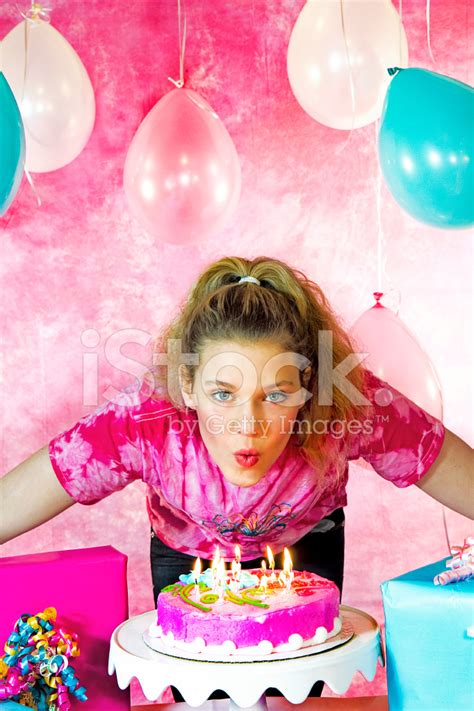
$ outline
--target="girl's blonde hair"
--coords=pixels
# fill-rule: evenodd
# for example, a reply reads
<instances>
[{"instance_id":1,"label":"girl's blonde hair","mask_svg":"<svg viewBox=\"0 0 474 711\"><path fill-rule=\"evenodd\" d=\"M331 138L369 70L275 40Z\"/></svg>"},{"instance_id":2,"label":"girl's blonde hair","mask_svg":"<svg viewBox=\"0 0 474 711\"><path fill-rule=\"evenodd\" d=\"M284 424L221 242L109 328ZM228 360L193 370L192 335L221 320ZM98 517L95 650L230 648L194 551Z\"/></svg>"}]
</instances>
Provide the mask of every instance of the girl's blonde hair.
<instances>
[{"instance_id":1,"label":"girl's blonde hair","mask_svg":"<svg viewBox=\"0 0 474 711\"><path fill-rule=\"evenodd\" d=\"M312 426L316 421L345 423L359 418L365 407L353 404L339 388L333 388L332 405L319 405L318 400L318 354L321 348L318 337L320 330L332 332L332 368L336 366L354 351L351 339L340 324L321 288L302 273L279 260L261 256L254 259L235 257L223 258L212 264L200 275L181 307L178 315L154 342L154 353L166 353L168 339L181 339L181 352L201 354L207 342L233 340L246 344L261 341L271 341L279 344L283 350L304 355L311 363L311 375L304 385L313 395L300 409L297 420L306 423L306 427L296 427L293 441L310 463L319 464L328 454L328 446L338 448L337 440L326 433L320 433ZM171 398L166 387L167 374L152 366L151 371L156 391L168 397L178 409L185 409L181 394ZM353 368L346 379L362 393L364 370L360 365ZM260 285L250 282L238 282L242 276L251 276L260 280ZM193 382L197 366L186 365L189 380Z\"/></svg>"}]
</instances>

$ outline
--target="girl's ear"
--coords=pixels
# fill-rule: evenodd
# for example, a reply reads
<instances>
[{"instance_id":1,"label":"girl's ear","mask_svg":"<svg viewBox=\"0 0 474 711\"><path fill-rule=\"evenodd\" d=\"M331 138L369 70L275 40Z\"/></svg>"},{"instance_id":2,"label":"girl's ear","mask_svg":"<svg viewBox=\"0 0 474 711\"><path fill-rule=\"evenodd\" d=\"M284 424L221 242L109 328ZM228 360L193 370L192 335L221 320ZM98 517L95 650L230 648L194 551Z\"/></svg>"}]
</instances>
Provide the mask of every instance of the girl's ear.
<instances>
[{"instance_id":1,"label":"girl's ear","mask_svg":"<svg viewBox=\"0 0 474 711\"><path fill-rule=\"evenodd\" d=\"M303 387L304 386L305 388L309 382L311 375L312 369L310 365L303 370L301 378Z\"/></svg>"},{"instance_id":2,"label":"girl's ear","mask_svg":"<svg viewBox=\"0 0 474 711\"><path fill-rule=\"evenodd\" d=\"M188 408L195 409L194 398L192 391L192 383L189 377L189 374L184 364L181 364L178 369L178 374L182 396L186 407Z\"/></svg>"}]
</instances>

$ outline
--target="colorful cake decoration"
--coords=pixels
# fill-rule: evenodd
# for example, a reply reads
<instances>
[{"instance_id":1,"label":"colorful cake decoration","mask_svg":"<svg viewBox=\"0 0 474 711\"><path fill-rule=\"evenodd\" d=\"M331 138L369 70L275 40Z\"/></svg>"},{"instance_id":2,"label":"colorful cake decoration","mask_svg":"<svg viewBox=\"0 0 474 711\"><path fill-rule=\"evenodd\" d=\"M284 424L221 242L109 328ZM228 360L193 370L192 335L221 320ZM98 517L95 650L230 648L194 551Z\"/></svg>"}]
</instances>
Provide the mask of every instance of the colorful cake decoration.
<instances>
[{"instance_id":1,"label":"colorful cake decoration","mask_svg":"<svg viewBox=\"0 0 474 711\"><path fill-rule=\"evenodd\" d=\"M179 575L179 582L165 587L161 592L172 592L180 597L189 604L203 611L207 610L206 605L213 604L220 604L225 600L238 604L247 603L256 606L268 607L264 602L274 589L283 588L289 591L294 580L294 575L291 557L287 548L284 549L284 566L277 577L275 573L275 563L271 548L267 545L267 554L271 574L267 575L268 571L266 561L262 559L261 568L258 575L253 574L241 568L241 552L238 544L234 548L235 557L231 564L230 570L226 569L225 561L221 557L218 544L210 567L203 572L200 558L197 558L193 570L188 574Z\"/></svg>"},{"instance_id":2,"label":"colorful cake decoration","mask_svg":"<svg viewBox=\"0 0 474 711\"><path fill-rule=\"evenodd\" d=\"M474 577L474 537L470 536L465 539L463 546L455 546L451 547L451 553L452 557L446 561L447 570L435 576L433 581L435 585L445 585L469 579Z\"/></svg>"}]
</instances>

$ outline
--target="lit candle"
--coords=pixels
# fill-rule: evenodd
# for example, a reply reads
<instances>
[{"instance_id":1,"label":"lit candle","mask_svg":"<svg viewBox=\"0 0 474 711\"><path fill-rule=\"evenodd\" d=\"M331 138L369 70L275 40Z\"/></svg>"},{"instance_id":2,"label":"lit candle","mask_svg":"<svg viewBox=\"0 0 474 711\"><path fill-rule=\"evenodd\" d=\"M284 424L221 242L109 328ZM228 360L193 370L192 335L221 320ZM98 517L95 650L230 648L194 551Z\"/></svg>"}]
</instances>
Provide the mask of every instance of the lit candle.
<instances>
[{"instance_id":1,"label":"lit candle","mask_svg":"<svg viewBox=\"0 0 474 711\"><path fill-rule=\"evenodd\" d=\"M268 562L269 560L269 565L271 572L269 579L270 582L274 582L277 580L276 575L274 571L275 565L275 563L271 548L268 546L266 547Z\"/></svg>"},{"instance_id":2,"label":"lit candle","mask_svg":"<svg viewBox=\"0 0 474 711\"><path fill-rule=\"evenodd\" d=\"M219 563L219 576L222 587L226 588L225 587L227 579L227 574L226 565L224 559L221 559Z\"/></svg>"},{"instance_id":3,"label":"lit candle","mask_svg":"<svg viewBox=\"0 0 474 711\"><path fill-rule=\"evenodd\" d=\"M215 604L221 604L224 602L223 597L226 585L226 573L225 562L223 559L219 559L217 570L217 589L218 599Z\"/></svg>"},{"instance_id":4,"label":"lit candle","mask_svg":"<svg viewBox=\"0 0 474 711\"><path fill-rule=\"evenodd\" d=\"M261 575L260 581L259 590L263 591L264 595L264 599L267 588L268 579L266 575L266 564L265 560L262 560L261 563L262 577Z\"/></svg>"},{"instance_id":5,"label":"lit candle","mask_svg":"<svg viewBox=\"0 0 474 711\"><path fill-rule=\"evenodd\" d=\"M198 583L201 572L201 562L199 556L196 560L195 565L193 570L194 586L193 592L195 600L199 602L199 596L200 592Z\"/></svg>"},{"instance_id":6,"label":"lit candle","mask_svg":"<svg viewBox=\"0 0 474 711\"><path fill-rule=\"evenodd\" d=\"M217 570L219 566L219 563L221 559L220 553L220 549L218 545L216 545L215 553L214 557L212 561L211 568Z\"/></svg>"},{"instance_id":7,"label":"lit candle","mask_svg":"<svg viewBox=\"0 0 474 711\"><path fill-rule=\"evenodd\" d=\"M287 548L284 548L284 568L286 588L289 591L291 588L291 583L294 577L293 568L291 557Z\"/></svg>"},{"instance_id":8,"label":"lit candle","mask_svg":"<svg viewBox=\"0 0 474 711\"><path fill-rule=\"evenodd\" d=\"M214 557L211 564L212 584L212 592L216 594L219 583L218 576L218 571L220 559L220 550L217 544Z\"/></svg>"},{"instance_id":9,"label":"lit candle","mask_svg":"<svg viewBox=\"0 0 474 711\"><path fill-rule=\"evenodd\" d=\"M238 594L240 589L240 585L239 581L235 580L232 580L230 583L230 589L234 594Z\"/></svg>"},{"instance_id":10,"label":"lit candle","mask_svg":"<svg viewBox=\"0 0 474 711\"><path fill-rule=\"evenodd\" d=\"M239 581L240 581L241 569L241 554L240 547L237 543L234 549L235 557L235 579ZM233 570L234 572L234 568L233 566Z\"/></svg>"},{"instance_id":11,"label":"lit candle","mask_svg":"<svg viewBox=\"0 0 474 711\"><path fill-rule=\"evenodd\" d=\"M239 590L240 586L240 565L234 559L231 563L231 579L230 586L231 590L235 593Z\"/></svg>"}]
</instances>

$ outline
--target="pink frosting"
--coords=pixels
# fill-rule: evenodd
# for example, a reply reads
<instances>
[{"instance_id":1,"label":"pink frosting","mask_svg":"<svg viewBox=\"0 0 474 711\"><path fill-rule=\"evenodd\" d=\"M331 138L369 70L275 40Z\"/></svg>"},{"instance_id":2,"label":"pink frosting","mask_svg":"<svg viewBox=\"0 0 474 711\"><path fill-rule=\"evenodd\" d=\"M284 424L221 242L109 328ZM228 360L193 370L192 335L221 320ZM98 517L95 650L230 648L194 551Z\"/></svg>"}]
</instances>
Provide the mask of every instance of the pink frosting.
<instances>
[{"instance_id":1,"label":"pink frosting","mask_svg":"<svg viewBox=\"0 0 474 711\"><path fill-rule=\"evenodd\" d=\"M295 576L290 592L283 588L276 589L275 593L267 596L264 602L269 604L269 608L265 609L248 604L240 605L226 601L219 604L209 605L211 612L202 612L171 592L160 593L158 597L158 622L164 635L171 631L175 639L186 642L191 642L198 637L202 637L207 645L219 645L228 640L233 641L238 648L258 645L263 640L269 640L274 646L288 642L290 635L299 634L304 640L312 638L319 627L325 627L328 632L332 631L335 619L339 613L339 590L334 583L315 574L295 572ZM305 594L298 593L298 581L305 583ZM253 574L258 574L258 570L251 570Z\"/></svg>"}]
</instances>

